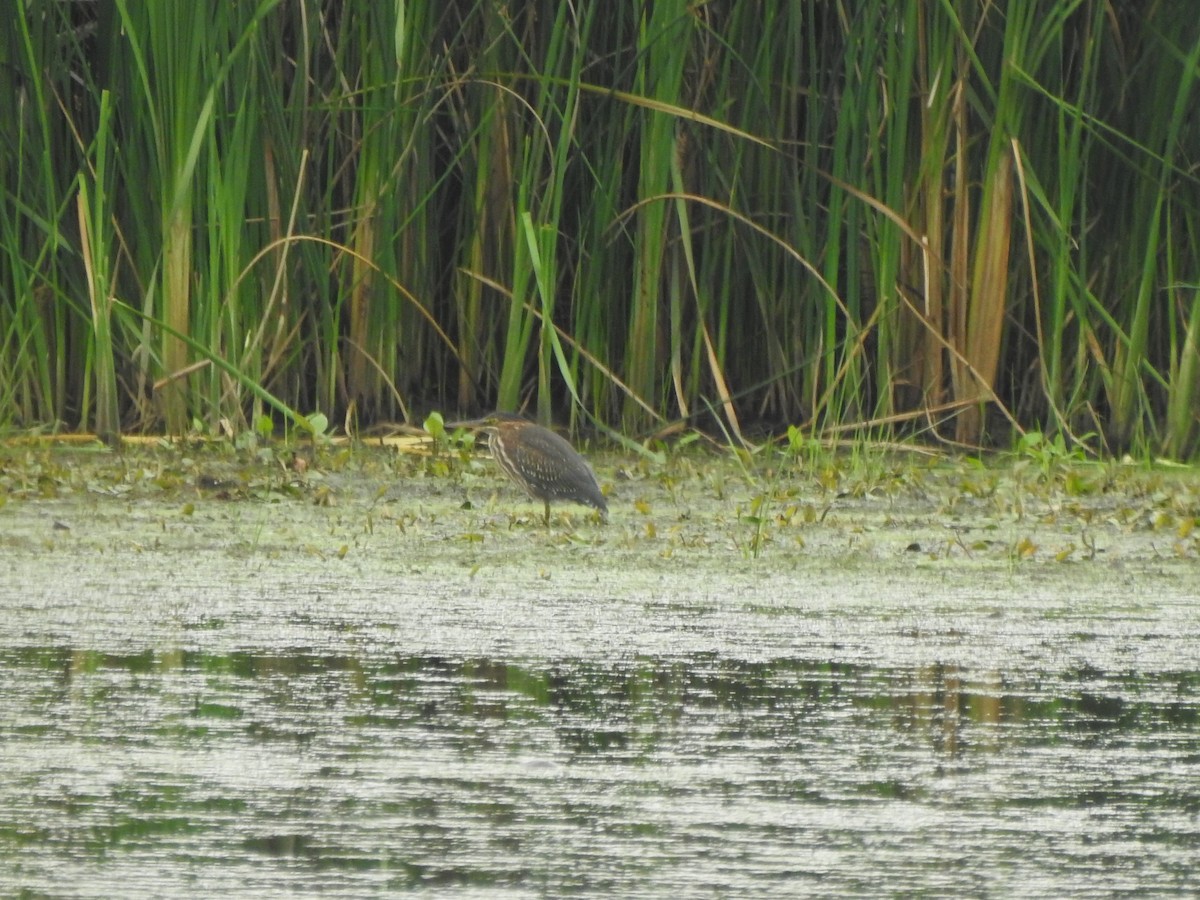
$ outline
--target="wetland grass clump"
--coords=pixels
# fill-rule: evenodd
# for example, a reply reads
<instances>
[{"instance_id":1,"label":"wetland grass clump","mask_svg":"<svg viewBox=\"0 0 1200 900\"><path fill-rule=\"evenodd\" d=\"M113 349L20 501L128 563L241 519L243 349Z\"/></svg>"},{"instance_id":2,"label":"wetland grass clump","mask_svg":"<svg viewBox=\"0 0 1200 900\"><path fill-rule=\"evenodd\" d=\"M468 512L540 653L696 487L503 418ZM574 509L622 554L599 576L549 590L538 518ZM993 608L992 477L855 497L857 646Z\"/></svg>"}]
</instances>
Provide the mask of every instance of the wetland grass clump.
<instances>
[{"instance_id":1,"label":"wetland grass clump","mask_svg":"<svg viewBox=\"0 0 1200 900\"><path fill-rule=\"evenodd\" d=\"M970 448L1003 445L1011 434L1045 436L1023 452L1194 459L1200 449L1200 176L1197 172L1200 23L1191 0L1114 7L1104 0L836 5L822 2L600 4L432 2L198 4L60 3L32 0L4 33L0 88L15 102L0 124L0 258L0 430L186 433L198 421L208 430L254 431L265 414L306 432L351 431L437 409L529 408L538 421L597 431L635 448L676 421L726 435L734 447L793 424L809 439L905 439Z\"/></svg>"}]
</instances>

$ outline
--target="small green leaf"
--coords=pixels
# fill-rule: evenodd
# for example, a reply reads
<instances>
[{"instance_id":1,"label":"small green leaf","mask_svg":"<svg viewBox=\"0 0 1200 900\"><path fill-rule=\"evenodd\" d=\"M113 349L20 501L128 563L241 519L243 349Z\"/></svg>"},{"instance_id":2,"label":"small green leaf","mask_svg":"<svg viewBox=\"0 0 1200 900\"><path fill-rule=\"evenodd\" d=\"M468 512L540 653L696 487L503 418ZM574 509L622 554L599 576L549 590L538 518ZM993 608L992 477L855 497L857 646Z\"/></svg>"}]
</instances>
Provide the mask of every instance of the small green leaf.
<instances>
[{"instance_id":1,"label":"small green leaf","mask_svg":"<svg viewBox=\"0 0 1200 900\"><path fill-rule=\"evenodd\" d=\"M445 425L444 420L441 414L437 412L431 412L423 422L423 427L427 433L436 439L441 439L445 434Z\"/></svg>"}]
</instances>

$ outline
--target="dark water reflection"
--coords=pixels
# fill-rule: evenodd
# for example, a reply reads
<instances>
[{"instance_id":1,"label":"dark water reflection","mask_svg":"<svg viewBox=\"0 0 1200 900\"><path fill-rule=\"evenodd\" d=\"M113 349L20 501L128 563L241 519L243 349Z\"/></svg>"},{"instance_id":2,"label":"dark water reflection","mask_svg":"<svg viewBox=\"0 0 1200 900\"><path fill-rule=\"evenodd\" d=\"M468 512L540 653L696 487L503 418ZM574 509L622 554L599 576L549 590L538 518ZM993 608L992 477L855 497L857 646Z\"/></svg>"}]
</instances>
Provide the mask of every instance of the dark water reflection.
<instances>
[{"instance_id":1,"label":"dark water reflection","mask_svg":"<svg viewBox=\"0 0 1200 900\"><path fill-rule=\"evenodd\" d=\"M112 653L59 645L0 648L0 848L7 858L6 889L60 895L288 894L302 890L349 897L394 888L445 887L457 895L606 894L752 895L909 893L1057 895L1190 892L1200 860L1200 669L1177 671L1105 670L1088 665L997 670L960 664L874 665L808 657L741 659L719 653L535 660L392 654L377 646L355 656L295 647L260 652L183 649Z\"/></svg>"}]
</instances>

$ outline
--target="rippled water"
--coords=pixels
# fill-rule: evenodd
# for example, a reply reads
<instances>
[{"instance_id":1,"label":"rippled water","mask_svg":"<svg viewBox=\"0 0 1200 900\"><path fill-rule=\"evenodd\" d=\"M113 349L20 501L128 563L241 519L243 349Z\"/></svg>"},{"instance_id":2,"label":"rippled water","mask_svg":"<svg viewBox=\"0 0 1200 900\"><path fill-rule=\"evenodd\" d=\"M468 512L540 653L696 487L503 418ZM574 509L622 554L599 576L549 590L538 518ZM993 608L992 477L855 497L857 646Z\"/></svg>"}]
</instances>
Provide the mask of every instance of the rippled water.
<instances>
[{"instance_id":1,"label":"rippled water","mask_svg":"<svg viewBox=\"0 0 1200 900\"><path fill-rule=\"evenodd\" d=\"M410 553L404 539L380 537L345 560L281 542L251 553L234 546L150 548L153 520L136 525L143 537L106 548L79 540L23 544L0 564L0 893L86 897L321 894L348 897L417 887L459 896L739 896L819 895L1084 896L1192 894L1200 861L1200 611L1194 562L1165 559L1161 565L1079 564L1065 581L1043 567L969 566L897 555L847 567L797 553L752 563L715 550L653 566L619 550L544 544L538 566L477 558L457 544ZM532 529L503 540L538 542Z\"/></svg>"}]
</instances>

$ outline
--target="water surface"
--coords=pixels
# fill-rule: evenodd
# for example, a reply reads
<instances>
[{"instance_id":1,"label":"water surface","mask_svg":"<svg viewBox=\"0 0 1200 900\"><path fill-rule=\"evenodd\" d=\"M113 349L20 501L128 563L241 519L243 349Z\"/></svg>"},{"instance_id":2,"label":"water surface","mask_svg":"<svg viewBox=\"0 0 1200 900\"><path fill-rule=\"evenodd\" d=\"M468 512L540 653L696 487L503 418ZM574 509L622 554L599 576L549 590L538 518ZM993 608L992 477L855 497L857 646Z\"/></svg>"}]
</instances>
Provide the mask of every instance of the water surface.
<instances>
[{"instance_id":1,"label":"water surface","mask_svg":"<svg viewBox=\"0 0 1200 900\"><path fill-rule=\"evenodd\" d=\"M0 886L4 894L98 897L321 894L352 897L414 887L455 896L731 896L924 894L1040 897L1191 894L1200 857L1200 628L1196 559L1137 529L1092 526L1101 548L1092 560L943 551L939 516L914 508L930 525L899 524L897 504L867 502L792 539L782 524L761 556L744 553L737 516L663 508L656 536L617 503L612 525L560 520L550 533L484 506L407 509L402 498L372 505L369 485L330 508L299 499L177 502L111 499L91 490L0 507L5 553L0 562ZM1050 547L1064 524L1008 524Z\"/></svg>"}]
</instances>

